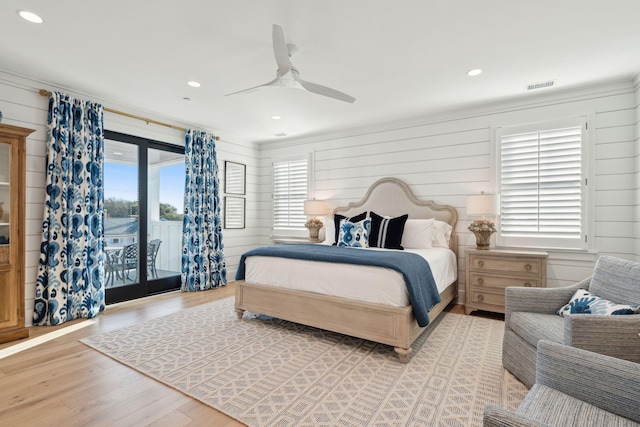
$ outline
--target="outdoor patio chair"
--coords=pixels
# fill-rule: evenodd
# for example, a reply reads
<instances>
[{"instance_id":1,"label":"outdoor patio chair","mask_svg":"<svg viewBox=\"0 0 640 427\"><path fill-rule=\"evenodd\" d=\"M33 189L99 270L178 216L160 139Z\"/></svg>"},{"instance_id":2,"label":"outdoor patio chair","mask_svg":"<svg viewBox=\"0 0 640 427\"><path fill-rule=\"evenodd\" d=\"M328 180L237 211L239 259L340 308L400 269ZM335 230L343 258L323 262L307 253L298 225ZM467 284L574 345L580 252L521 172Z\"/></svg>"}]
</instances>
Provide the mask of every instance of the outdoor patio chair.
<instances>
[{"instance_id":1,"label":"outdoor patio chair","mask_svg":"<svg viewBox=\"0 0 640 427\"><path fill-rule=\"evenodd\" d=\"M147 274L152 276L153 278L157 278L158 276L157 274L156 261L158 253L162 240L158 239L153 239L148 243L147 256Z\"/></svg>"}]
</instances>

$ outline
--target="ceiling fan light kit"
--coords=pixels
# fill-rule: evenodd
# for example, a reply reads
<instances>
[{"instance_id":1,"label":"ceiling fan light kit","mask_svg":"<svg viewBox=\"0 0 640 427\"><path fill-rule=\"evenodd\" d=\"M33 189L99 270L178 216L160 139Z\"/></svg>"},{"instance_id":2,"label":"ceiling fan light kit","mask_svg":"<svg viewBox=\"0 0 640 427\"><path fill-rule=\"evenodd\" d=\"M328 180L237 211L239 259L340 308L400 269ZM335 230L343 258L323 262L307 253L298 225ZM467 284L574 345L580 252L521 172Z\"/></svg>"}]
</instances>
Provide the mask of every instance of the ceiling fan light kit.
<instances>
[{"instance_id":1,"label":"ceiling fan light kit","mask_svg":"<svg viewBox=\"0 0 640 427\"><path fill-rule=\"evenodd\" d=\"M302 90L350 103L355 102L355 98L337 90L324 86L302 80L299 76L299 72L293 65L290 57L296 50L293 45L287 45L282 27L274 24L272 33L274 54L278 68L276 74L276 78L268 83L228 94L224 96L233 95L264 87L277 87L292 88Z\"/></svg>"}]
</instances>

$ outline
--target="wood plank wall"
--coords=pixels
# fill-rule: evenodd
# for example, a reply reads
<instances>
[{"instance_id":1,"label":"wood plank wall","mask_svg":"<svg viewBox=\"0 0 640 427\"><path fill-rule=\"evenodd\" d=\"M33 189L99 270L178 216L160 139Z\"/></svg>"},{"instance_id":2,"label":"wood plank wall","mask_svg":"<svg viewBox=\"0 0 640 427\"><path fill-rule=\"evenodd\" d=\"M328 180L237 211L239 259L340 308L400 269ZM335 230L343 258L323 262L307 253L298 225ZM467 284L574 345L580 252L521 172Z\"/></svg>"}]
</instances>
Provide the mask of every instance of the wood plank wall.
<instances>
[{"instance_id":1,"label":"wood plank wall","mask_svg":"<svg viewBox=\"0 0 640 427\"><path fill-rule=\"evenodd\" d=\"M459 279L461 294L460 301L464 301L464 247L474 246L474 236L465 229L470 222L465 213L466 195L495 191L494 142L497 127L587 114L593 127L590 134L593 200L591 212L595 226L595 252L590 254L551 252L548 266L548 287L568 285L588 275L598 254L610 254L629 259L640 259L640 105L640 89L635 81L625 80L570 92L545 94L447 113L316 137L256 144L245 141L228 141L223 133L217 145L221 181L223 185L225 160L247 164L247 217L245 230L223 230L229 278L233 279L241 253L258 245L269 244L272 233L271 159L314 153L314 197L327 200L327 211L362 197L369 186L379 178L393 175L407 182L417 197L455 206L459 213L458 233L460 237ZM26 309L27 319L31 319L39 253L44 194L44 176L47 100L38 94L39 88L56 89L52 86L0 71L0 106L6 123L37 129L27 142L27 230ZM107 129L183 145L183 133L107 113L104 120ZM104 100L80 94L110 107L186 127L190 126ZM216 129L213 124L200 127L209 130Z\"/></svg>"},{"instance_id":2,"label":"wood plank wall","mask_svg":"<svg viewBox=\"0 0 640 427\"><path fill-rule=\"evenodd\" d=\"M42 231L43 204L45 192L46 137L48 98L38 95L38 89L58 90L80 98L101 102L108 107L186 128L193 127L218 134L214 124L200 126L182 123L163 117L158 117L144 111L136 111L127 106L122 107L113 102L85 95L78 95L69 90L56 88L52 85L36 82L23 77L0 72L0 109L3 114L3 123L37 129L28 139L27 148L27 210L25 292L25 305L27 324L31 324L38 268ZM229 255L227 262L229 277L233 279L240 254L253 247L258 240L256 223L257 201L257 181L258 150L252 142L230 140L221 132L217 147L221 188L224 189L224 160L247 164L247 228L243 230L224 230L225 253ZM105 129L121 132L179 145L184 145L184 132L152 124L107 112L105 116ZM224 198L224 192L219 195Z\"/></svg>"},{"instance_id":3,"label":"wood plank wall","mask_svg":"<svg viewBox=\"0 0 640 427\"><path fill-rule=\"evenodd\" d=\"M634 115L632 120L635 124L634 153L634 161L635 165L634 174L634 184L632 187L634 191L634 229L632 234L634 238L635 242L634 246L636 259L640 259L640 84L636 85Z\"/></svg>"},{"instance_id":4,"label":"wood plank wall","mask_svg":"<svg viewBox=\"0 0 640 427\"><path fill-rule=\"evenodd\" d=\"M579 91L533 96L519 100L436 116L418 118L411 122L393 124L328 136L261 144L260 191L263 203L259 216L270 224L271 159L314 152L315 198L327 200L327 214L334 208L362 198L369 186L379 178L390 176L400 178L409 184L417 197L452 205L458 210L460 300L464 302L464 248L475 245L475 237L466 229L470 222L466 214L466 197L471 194L495 193L495 129L499 127L583 115L590 119L591 183L593 201L589 211L595 225L595 253L551 252L548 264L548 287L565 286L588 276L598 255L609 254L635 260L640 253L638 239L639 162L638 157L639 113L638 102L640 94L632 81L624 81Z\"/></svg>"}]
</instances>

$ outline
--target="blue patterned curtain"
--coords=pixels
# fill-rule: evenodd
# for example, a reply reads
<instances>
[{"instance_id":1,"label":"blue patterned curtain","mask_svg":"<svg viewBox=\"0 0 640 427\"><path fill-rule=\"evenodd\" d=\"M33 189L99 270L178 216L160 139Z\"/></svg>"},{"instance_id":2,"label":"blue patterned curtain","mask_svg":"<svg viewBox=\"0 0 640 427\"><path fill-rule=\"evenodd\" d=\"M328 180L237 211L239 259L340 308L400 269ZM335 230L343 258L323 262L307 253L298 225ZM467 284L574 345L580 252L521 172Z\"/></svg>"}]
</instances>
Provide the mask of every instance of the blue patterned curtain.
<instances>
[{"instance_id":1,"label":"blue patterned curtain","mask_svg":"<svg viewBox=\"0 0 640 427\"><path fill-rule=\"evenodd\" d=\"M185 136L185 191L183 228L181 290L186 291L204 290L226 285L226 263L223 250L222 233L222 224L220 216L220 208L218 166L216 156L215 137L202 131L187 129Z\"/></svg>"},{"instance_id":2,"label":"blue patterned curtain","mask_svg":"<svg viewBox=\"0 0 640 427\"><path fill-rule=\"evenodd\" d=\"M37 279L33 321L34 325L57 325L76 318L92 318L104 309L103 208L103 106L91 102L74 99L60 93L52 93L49 104L47 145L46 196L38 281Z\"/></svg>"}]
</instances>

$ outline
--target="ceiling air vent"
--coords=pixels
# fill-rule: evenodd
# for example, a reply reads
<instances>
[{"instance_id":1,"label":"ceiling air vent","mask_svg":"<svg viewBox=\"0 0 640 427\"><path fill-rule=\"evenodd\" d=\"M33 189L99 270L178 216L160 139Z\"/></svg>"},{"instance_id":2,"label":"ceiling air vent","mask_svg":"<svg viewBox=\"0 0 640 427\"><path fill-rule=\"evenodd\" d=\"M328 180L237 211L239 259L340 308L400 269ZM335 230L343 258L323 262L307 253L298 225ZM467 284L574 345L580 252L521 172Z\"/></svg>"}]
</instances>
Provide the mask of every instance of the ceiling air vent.
<instances>
[{"instance_id":1,"label":"ceiling air vent","mask_svg":"<svg viewBox=\"0 0 640 427\"><path fill-rule=\"evenodd\" d=\"M527 85L526 89L529 91L539 89L551 87L553 86L555 82L554 80L549 80L551 81L548 81L537 83Z\"/></svg>"}]
</instances>

